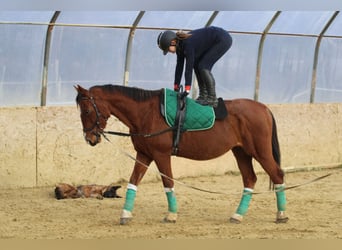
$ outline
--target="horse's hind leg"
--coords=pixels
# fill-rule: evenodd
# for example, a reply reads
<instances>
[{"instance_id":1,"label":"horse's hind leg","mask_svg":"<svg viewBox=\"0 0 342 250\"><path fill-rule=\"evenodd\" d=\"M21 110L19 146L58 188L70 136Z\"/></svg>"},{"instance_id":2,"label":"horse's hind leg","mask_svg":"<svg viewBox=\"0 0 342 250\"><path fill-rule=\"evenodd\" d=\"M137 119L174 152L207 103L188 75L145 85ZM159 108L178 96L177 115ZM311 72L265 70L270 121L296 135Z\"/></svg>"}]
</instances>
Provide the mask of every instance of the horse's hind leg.
<instances>
[{"instance_id":1,"label":"horse's hind leg","mask_svg":"<svg viewBox=\"0 0 342 250\"><path fill-rule=\"evenodd\" d=\"M178 207L174 189L174 184L172 171L171 166L171 159L169 155L161 154L163 155L156 156L155 154L155 161L157 165L158 169L162 175L162 180L168 204L168 213L166 217L164 218L163 222L168 223L175 223L177 219L177 217Z\"/></svg>"},{"instance_id":2,"label":"horse's hind leg","mask_svg":"<svg viewBox=\"0 0 342 250\"><path fill-rule=\"evenodd\" d=\"M271 155L270 157L261 159L257 159L274 184L275 191L276 195L277 205L277 210L276 223L285 223L288 221L288 217L285 215L286 205L285 185L284 180L284 174L282 170L278 164L275 161Z\"/></svg>"},{"instance_id":3,"label":"horse's hind leg","mask_svg":"<svg viewBox=\"0 0 342 250\"><path fill-rule=\"evenodd\" d=\"M243 217L247 212L252 195L255 184L257 180L257 178L254 171L252 163L252 157L245 152L242 148L238 147L232 149L234 155L237 161L240 172L242 176L244 187L242 196L238 207L235 213L234 213L230 219L230 222L235 223L239 223L242 221Z\"/></svg>"}]
</instances>

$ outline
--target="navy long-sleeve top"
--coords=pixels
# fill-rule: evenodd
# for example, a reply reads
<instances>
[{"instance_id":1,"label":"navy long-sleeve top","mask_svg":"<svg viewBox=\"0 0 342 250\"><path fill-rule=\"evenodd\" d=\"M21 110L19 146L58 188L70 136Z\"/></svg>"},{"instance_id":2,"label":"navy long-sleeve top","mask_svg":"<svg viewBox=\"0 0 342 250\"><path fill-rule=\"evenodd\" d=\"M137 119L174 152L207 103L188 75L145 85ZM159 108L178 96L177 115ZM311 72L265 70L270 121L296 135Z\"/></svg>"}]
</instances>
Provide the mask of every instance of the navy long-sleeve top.
<instances>
[{"instance_id":1,"label":"navy long-sleeve top","mask_svg":"<svg viewBox=\"0 0 342 250\"><path fill-rule=\"evenodd\" d=\"M181 81L184 67L184 61L186 61L185 70L184 77L185 75L185 86L191 86L193 69L195 64L205 52L209 50L213 44L217 43L217 40L222 32L221 28L212 26L195 30L189 32L191 36L183 40L179 40L176 52L177 56L177 62L175 72L175 84L179 85Z\"/></svg>"}]
</instances>

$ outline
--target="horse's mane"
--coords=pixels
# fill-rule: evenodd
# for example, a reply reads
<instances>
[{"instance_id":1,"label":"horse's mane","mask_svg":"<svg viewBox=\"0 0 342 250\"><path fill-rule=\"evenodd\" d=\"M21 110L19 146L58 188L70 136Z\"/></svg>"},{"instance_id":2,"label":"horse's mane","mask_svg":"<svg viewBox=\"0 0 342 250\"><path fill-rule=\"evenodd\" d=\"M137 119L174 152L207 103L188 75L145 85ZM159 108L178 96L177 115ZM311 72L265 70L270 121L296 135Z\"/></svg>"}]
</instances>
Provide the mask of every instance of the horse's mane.
<instances>
[{"instance_id":1,"label":"horse's mane","mask_svg":"<svg viewBox=\"0 0 342 250\"><path fill-rule=\"evenodd\" d=\"M150 99L150 98L161 94L162 89L156 90L147 90L135 87L130 87L118 85L112 85L108 84L108 85L95 86L91 88L93 88L97 87L101 88L105 91L110 93L119 92L137 101L144 101Z\"/></svg>"}]
</instances>

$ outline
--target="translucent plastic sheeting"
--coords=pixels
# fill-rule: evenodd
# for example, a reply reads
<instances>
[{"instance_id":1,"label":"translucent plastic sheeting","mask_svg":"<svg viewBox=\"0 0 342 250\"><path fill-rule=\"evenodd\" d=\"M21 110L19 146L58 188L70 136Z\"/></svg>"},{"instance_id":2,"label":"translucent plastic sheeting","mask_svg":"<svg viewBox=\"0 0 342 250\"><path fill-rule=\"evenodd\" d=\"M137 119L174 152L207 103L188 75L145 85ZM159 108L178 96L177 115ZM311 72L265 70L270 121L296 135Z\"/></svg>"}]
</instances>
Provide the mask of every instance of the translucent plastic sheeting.
<instances>
[{"instance_id":1,"label":"translucent plastic sheeting","mask_svg":"<svg viewBox=\"0 0 342 250\"><path fill-rule=\"evenodd\" d=\"M125 26L130 27L138 15L139 11L123 11L83 12L65 11L60 14L57 20L56 24L71 24L77 26L75 27L69 26L56 26L53 33L50 53L47 94L47 105L56 105L74 102L75 91L71 86L78 84L88 87L98 84L123 84L123 80L125 60L125 52L127 44L129 29L111 28L107 28L110 26ZM102 25L104 27L77 27L78 25L83 25L98 26Z\"/></svg>"},{"instance_id":2,"label":"translucent plastic sheeting","mask_svg":"<svg viewBox=\"0 0 342 250\"><path fill-rule=\"evenodd\" d=\"M84 87L88 87L99 84L123 84L123 80L125 60L125 53L129 29L88 28L55 26L51 44L50 54L47 93L47 104L50 105L68 103L73 103L75 98L75 91L72 86L76 84L80 84Z\"/></svg>"},{"instance_id":3,"label":"translucent plastic sheeting","mask_svg":"<svg viewBox=\"0 0 342 250\"><path fill-rule=\"evenodd\" d=\"M0 106L27 105L40 105L40 93L41 89L43 56L46 30L48 25L43 25L7 24L1 24L0 31ZM10 11L0 12L0 22L30 22L49 23L54 11L41 12L37 11L26 11L24 12Z\"/></svg>"},{"instance_id":4,"label":"translucent plastic sheeting","mask_svg":"<svg viewBox=\"0 0 342 250\"><path fill-rule=\"evenodd\" d=\"M272 18L276 12L274 11L220 11L217 16L213 21L212 25L219 26L229 31L259 32L259 33L263 32Z\"/></svg>"},{"instance_id":5,"label":"translucent plastic sheeting","mask_svg":"<svg viewBox=\"0 0 342 250\"><path fill-rule=\"evenodd\" d=\"M342 102L342 43L342 39L330 38L324 38L321 43L318 65L317 74L317 79L315 91L315 95L314 102Z\"/></svg>"},{"instance_id":6,"label":"translucent plastic sheeting","mask_svg":"<svg viewBox=\"0 0 342 250\"><path fill-rule=\"evenodd\" d=\"M94 11L62 11L56 23L77 24L99 25L103 25L107 26L114 25L120 26L121 25L131 26L133 23L139 12L137 11L100 11L102 12Z\"/></svg>"},{"instance_id":7,"label":"translucent plastic sheeting","mask_svg":"<svg viewBox=\"0 0 342 250\"><path fill-rule=\"evenodd\" d=\"M259 101L267 103L306 103L310 102L311 84L314 53L316 42L316 38L306 37L292 37L272 35L268 35L265 42L262 59L259 95Z\"/></svg>"},{"instance_id":8,"label":"translucent plastic sheeting","mask_svg":"<svg viewBox=\"0 0 342 250\"><path fill-rule=\"evenodd\" d=\"M174 69L176 65L176 55L169 53L164 56L162 52L158 47L157 42L157 37L161 31L155 30L137 30L135 33L135 37L133 43L132 56L131 60L129 80L128 85L148 89L157 89L167 87L173 89L174 73Z\"/></svg>"},{"instance_id":9,"label":"translucent plastic sheeting","mask_svg":"<svg viewBox=\"0 0 342 250\"><path fill-rule=\"evenodd\" d=\"M0 106L25 105L39 105L42 80L43 58L46 31L48 26L42 25L33 26L31 25L23 25L1 24L0 29Z\"/></svg>"},{"instance_id":10,"label":"translucent plastic sheeting","mask_svg":"<svg viewBox=\"0 0 342 250\"><path fill-rule=\"evenodd\" d=\"M255 92L255 85L256 69L258 53L258 48L261 35L246 35L232 34L233 42L232 46L228 52L213 66L213 73L215 76L216 81L217 95L226 99L241 98L248 98L253 99Z\"/></svg>"},{"instance_id":11,"label":"translucent plastic sheeting","mask_svg":"<svg viewBox=\"0 0 342 250\"><path fill-rule=\"evenodd\" d=\"M54 11L0 11L0 22L36 22L41 23L39 22L45 23L49 23L54 13Z\"/></svg>"},{"instance_id":12,"label":"translucent plastic sheeting","mask_svg":"<svg viewBox=\"0 0 342 250\"><path fill-rule=\"evenodd\" d=\"M146 12L140 22L138 27L147 27L162 28L160 27L168 28L191 29L195 29L200 28L205 26L210 17L214 13L211 11L154 11Z\"/></svg>"},{"instance_id":13,"label":"translucent plastic sheeting","mask_svg":"<svg viewBox=\"0 0 342 250\"><path fill-rule=\"evenodd\" d=\"M325 33L324 35L327 36L341 36L342 34L342 17L341 13L339 13L331 24L328 29Z\"/></svg>"},{"instance_id":14,"label":"translucent plastic sheeting","mask_svg":"<svg viewBox=\"0 0 342 250\"><path fill-rule=\"evenodd\" d=\"M287 11L283 12L265 11L150 11L143 12L136 11L61 11L51 32L51 45L48 56L47 73L47 88L46 105L74 104L75 92L72 85L79 84L88 87L97 84L126 84L148 89L156 89L173 86L176 54L163 55L156 42L159 33L164 29L182 30L186 31L203 27L211 21L211 25L219 26L231 32L233 39L233 46L216 64L213 69L218 96L228 99L244 97L258 100L267 103L341 102L342 78L340 69L342 65L342 17L340 13L329 11ZM0 11L0 106L41 105L44 57L48 25L54 13L53 11ZM134 32L129 36L134 23L141 17ZM260 62L260 78L257 78L257 62ZM316 72L314 61L316 51L318 55ZM194 82L193 95L196 98L196 82ZM321 43L318 43L320 34L324 31ZM330 19L332 23L328 26Z\"/></svg>"},{"instance_id":15,"label":"translucent plastic sheeting","mask_svg":"<svg viewBox=\"0 0 342 250\"><path fill-rule=\"evenodd\" d=\"M279 16L275 22L270 29L270 33L277 33L296 34L315 35L319 35L333 14L335 12L329 11L284 11Z\"/></svg>"},{"instance_id":16,"label":"translucent plastic sheeting","mask_svg":"<svg viewBox=\"0 0 342 250\"><path fill-rule=\"evenodd\" d=\"M314 102L342 102L342 70L341 72L342 64L342 38L324 37L322 40L319 52L317 71L317 76L315 92L314 98ZM335 19L328 29L325 33L326 36L341 36L342 32L342 17L340 13Z\"/></svg>"}]
</instances>

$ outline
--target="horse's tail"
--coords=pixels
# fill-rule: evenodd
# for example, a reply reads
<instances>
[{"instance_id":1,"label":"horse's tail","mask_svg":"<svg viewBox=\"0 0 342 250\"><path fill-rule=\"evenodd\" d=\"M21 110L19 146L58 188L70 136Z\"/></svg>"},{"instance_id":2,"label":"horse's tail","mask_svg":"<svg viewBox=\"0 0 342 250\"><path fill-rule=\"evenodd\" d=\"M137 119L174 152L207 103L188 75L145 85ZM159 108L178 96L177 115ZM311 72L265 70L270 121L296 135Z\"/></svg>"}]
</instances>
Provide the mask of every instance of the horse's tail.
<instances>
[{"instance_id":1,"label":"horse's tail","mask_svg":"<svg viewBox=\"0 0 342 250\"><path fill-rule=\"evenodd\" d=\"M272 118L272 152L274 159L280 167L281 163L281 157L279 144L277 132L277 127L275 119L272 113L270 111Z\"/></svg>"}]
</instances>

